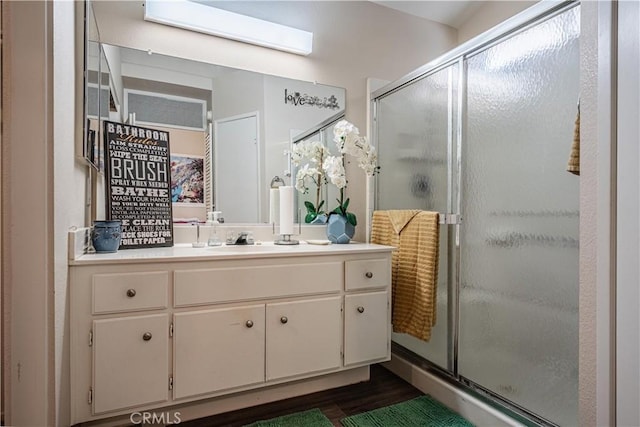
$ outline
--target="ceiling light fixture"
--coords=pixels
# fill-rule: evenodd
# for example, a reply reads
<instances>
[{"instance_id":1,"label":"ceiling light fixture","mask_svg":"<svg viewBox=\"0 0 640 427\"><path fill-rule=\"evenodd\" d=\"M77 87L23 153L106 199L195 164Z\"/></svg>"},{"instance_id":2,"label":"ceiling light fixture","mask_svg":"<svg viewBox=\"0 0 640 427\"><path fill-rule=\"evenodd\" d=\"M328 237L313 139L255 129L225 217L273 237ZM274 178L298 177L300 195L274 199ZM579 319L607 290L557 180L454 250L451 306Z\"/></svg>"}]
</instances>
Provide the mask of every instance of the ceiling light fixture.
<instances>
[{"instance_id":1,"label":"ceiling light fixture","mask_svg":"<svg viewBox=\"0 0 640 427\"><path fill-rule=\"evenodd\" d=\"M257 45L302 55L309 55L312 51L313 33L279 24L185 0L172 1L152 0L145 0L145 20L186 29Z\"/></svg>"}]
</instances>

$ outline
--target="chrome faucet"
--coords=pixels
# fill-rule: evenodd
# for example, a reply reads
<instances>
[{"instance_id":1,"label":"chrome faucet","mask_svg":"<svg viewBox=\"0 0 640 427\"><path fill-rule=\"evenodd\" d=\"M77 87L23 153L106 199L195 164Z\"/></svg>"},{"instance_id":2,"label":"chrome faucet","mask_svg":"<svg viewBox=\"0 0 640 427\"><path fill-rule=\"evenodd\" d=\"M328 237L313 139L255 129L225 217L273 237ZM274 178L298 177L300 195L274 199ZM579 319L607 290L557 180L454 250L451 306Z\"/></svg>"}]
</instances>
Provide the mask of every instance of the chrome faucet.
<instances>
[{"instance_id":1,"label":"chrome faucet","mask_svg":"<svg viewBox=\"0 0 640 427\"><path fill-rule=\"evenodd\" d=\"M237 245L246 245L247 243L247 239L248 233L246 232L240 232L234 244Z\"/></svg>"},{"instance_id":2,"label":"chrome faucet","mask_svg":"<svg viewBox=\"0 0 640 427\"><path fill-rule=\"evenodd\" d=\"M226 245L253 245L254 241L253 237L251 233L247 231L243 231L238 233L237 237L231 240L227 239Z\"/></svg>"}]
</instances>

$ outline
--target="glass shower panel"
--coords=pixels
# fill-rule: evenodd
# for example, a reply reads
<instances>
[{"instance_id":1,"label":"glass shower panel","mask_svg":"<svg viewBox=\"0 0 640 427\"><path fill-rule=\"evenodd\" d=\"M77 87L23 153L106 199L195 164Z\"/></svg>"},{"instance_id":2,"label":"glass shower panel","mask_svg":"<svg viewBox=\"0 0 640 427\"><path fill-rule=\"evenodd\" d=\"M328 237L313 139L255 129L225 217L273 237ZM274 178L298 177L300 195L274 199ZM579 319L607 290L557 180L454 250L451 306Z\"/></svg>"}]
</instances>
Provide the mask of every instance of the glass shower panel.
<instances>
[{"instance_id":1,"label":"glass shower panel","mask_svg":"<svg viewBox=\"0 0 640 427\"><path fill-rule=\"evenodd\" d=\"M579 93L579 7L574 7L483 51L466 60L466 122L463 129L462 168L460 306L459 375L544 418L560 425L577 425L579 177L565 171L573 137Z\"/></svg>"},{"instance_id":2,"label":"glass shower panel","mask_svg":"<svg viewBox=\"0 0 640 427\"><path fill-rule=\"evenodd\" d=\"M380 172L376 182L377 192L376 210L417 209L450 213L451 206L449 165L452 159L448 151L453 133L453 121L456 116L455 101L457 94L459 67L457 63L410 84L378 100L377 109L378 121L377 132ZM448 292L447 288L448 242L447 225L440 225L439 273L437 288L436 323L429 343L419 340L409 335L393 333L392 340L443 368L448 369L447 359L448 337Z\"/></svg>"}]
</instances>

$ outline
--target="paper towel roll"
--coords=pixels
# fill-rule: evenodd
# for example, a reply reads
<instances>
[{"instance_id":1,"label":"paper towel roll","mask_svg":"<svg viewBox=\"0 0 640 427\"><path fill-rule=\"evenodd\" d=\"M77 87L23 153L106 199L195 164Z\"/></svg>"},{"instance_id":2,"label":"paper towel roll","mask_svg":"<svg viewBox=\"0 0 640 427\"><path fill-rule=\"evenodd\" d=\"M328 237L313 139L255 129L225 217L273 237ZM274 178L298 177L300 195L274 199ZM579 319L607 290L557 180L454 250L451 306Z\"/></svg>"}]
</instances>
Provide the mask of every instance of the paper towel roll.
<instances>
[{"instance_id":1,"label":"paper towel roll","mask_svg":"<svg viewBox=\"0 0 640 427\"><path fill-rule=\"evenodd\" d=\"M283 235L287 234L292 236L293 232L293 186L281 186L279 189L279 207L280 229L280 234Z\"/></svg>"},{"instance_id":2,"label":"paper towel roll","mask_svg":"<svg viewBox=\"0 0 640 427\"><path fill-rule=\"evenodd\" d=\"M279 221L279 188L271 188L269 194L269 224L278 223Z\"/></svg>"}]
</instances>

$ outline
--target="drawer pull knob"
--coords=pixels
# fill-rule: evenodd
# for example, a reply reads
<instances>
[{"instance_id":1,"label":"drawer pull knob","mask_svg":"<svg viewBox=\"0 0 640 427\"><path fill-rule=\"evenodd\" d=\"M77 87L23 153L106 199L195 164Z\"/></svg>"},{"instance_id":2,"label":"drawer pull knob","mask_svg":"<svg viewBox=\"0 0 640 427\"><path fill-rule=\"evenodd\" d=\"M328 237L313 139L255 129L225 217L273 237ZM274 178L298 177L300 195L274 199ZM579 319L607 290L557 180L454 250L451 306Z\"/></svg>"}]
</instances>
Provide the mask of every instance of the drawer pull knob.
<instances>
[{"instance_id":1,"label":"drawer pull knob","mask_svg":"<svg viewBox=\"0 0 640 427\"><path fill-rule=\"evenodd\" d=\"M365 277L370 279L371 278L373 277L373 273L371 272L366 272L365 275Z\"/></svg>"},{"instance_id":2,"label":"drawer pull knob","mask_svg":"<svg viewBox=\"0 0 640 427\"><path fill-rule=\"evenodd\" d=\"M152 334L149 332L145 332L142 337L144 341L150 341L152 337Z\"/></svg>"},{"instance_id":3,"label":"drawer pull knob","mask_svg":"<svg viewBox=\"0 0 640 427\"><path fill-rule=\"evenodd\" d=\"M252 320L247 320L245 324L247 328L252 328L254 324Z\"/></svg>"},{"instance_id":4,"label":"drawer pull knob","mask_svg":"<svg viewBox=\"0 0 640 427\"><path fill-rule=\"evenodd\" d=\"M360 313L364 313L365 310L363 306L359 306L358 308L357 306L357 311Z\"/></svg>"},{"instance_id":5,"label":"drawer pull knob","mask_svg":"<svg viewBox=\"0 0 640 427\"><path fill-rule=\"evenodd\" d=\"M136 292L135 289L128 289L126 292L127 297L128 297L132 298L136 296Z\"/></svg>"},{"instance_id":6,"label":"drawer pull knob","mask_svg":"<svg viewBox=\"0 0 640 427\"><path fill-rule=\"evenodd\" d=\"M286 316L282 316L280 319L280 320L282 324L286 324L288 322L288 318Z\"/></svg>"}]
</instances>

